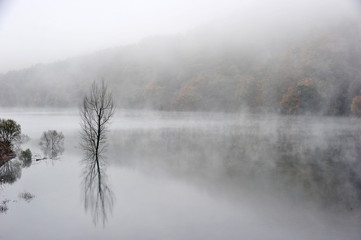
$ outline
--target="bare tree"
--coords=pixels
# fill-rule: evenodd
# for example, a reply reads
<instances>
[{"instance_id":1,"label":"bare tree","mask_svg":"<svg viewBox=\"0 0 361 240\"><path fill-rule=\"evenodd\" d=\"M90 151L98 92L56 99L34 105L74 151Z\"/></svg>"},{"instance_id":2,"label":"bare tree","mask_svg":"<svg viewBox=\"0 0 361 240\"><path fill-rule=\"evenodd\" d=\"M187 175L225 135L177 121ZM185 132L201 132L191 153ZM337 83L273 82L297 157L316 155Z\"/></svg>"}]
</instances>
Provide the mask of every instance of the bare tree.
<instances>
[{"instance_id":1,"label":"bare tree","mask_svg":"<svg viewBox=\"0 0 361 240\"><path fill-rule=\"evenodd\" d=\"M103 80L99 86L95 81L92 85L90 93L84 97L83 104L80 111L81 119L81 126L82 130L81 134L82 138L82 146L89 156L95 156L98 162L99 155L104 151L106 138L107 127L112 116L114 115L115 107L113 100L112 95L107 89L107 87Z\"/></svg>"},{"instance_id":2,"label":"bare tree","mask_svg":"<svg viewBox=\"0 0 361 240\"><path fill-rule=\"evenodd\" d=\"M64 136L61 131L59 133L55 130L48 130L47 132L43 132L42 136L39 143L43 152L45 156L51 158L49 159L53 159L60 155L64 152Z\"/></svg>"},{"instance_id":3,"label":"bare tree","mask_svg":"<svg viewBox=\"0 0 361 240\"><path fill-rule=\"evenodd\" d=\"M103 80L101 84L93 83L89 94L85 96L80 112L81 120L81 141L81 145L85 153L85 157L83 161L85 167L83 172L84 176L83 182L84 186L85 208L86 210L90 209L92 213L95 225L101 216L104 224L106 223L107 217L107 213L111 211L112 209L114 198L110 189L107 185L107 179L105 171L105 162L102 155L105 149L107 128L110 122L111 117L114 115L115 107L111 93L108 90Z\"/></svg>"}]
</instances>

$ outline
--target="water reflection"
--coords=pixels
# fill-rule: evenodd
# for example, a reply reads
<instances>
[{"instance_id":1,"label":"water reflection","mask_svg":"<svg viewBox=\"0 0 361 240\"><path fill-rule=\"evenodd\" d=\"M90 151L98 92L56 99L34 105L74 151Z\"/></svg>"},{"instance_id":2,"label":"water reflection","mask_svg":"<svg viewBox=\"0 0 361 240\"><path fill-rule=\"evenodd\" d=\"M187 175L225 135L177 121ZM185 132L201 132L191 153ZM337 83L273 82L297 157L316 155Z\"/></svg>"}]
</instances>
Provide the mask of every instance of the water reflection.
<instances>
[{"instance_id":1,"label":"water reflection","mask_svg":"<svg viewBox=\"0 0 361 240\"><path fill-rule=\"evenodd\" d=\"M0 183L2 184L9 183L7 184L12 184L18 180L21 176L22 172L21 165L21 163L17 161L9 161L0 167Z\"/></svg>"},{"instance_id":2,"label":"water reflection","mask_svg":"<svg viewBox=\"0 0 361 240\"><path fill-rule=\"evenodd\" d=\"M22 168L31 166L31 159L27 159L25 160L19 160L9 161L4 164L0 167L0 190L3 190L7 184L12 184L14 183L21 178L22 174ZM8 204L10 200L5 198L0 201L0 213L6 213L8 210ZM26 200L28 202L35 196L28 192L24 192L24 193L19 194L19 198Z\"/></svg>"},{"instance_id":3,"label":"water reflection","mask_svg":"<svg viewBox=\"0 0 361 240\"><path fill-rule=\"evenodd\" d=\"M86 158L83 160L85 167L83 173L83 180L82 184L84 188L84 206L86 211L90 211L93 219L94 225L101 221L104 226L108 219L108 215L112 212L114 201L114 195L108 185L107 179L107 175L105 169L103 161L100 161L95 158Z\"/></svg>"},{"instance_id":4,"label":"water reflection","mask_svg":"<svg viewBox=\"0 0 361 240\"><path fill-rule=\"evenodd\" d=\"M361 131L353 129L335 129L331 132L313 132L312 128L306 128L312 124L306 123L299 123L303 125L291 124L286 124L277 131L277 142L276 140L277 152L276 164L274 170L280 180L286 183L288 188L301 189L308 195L317 198L324 206L337 205L350 210L361 208L361 176L360 172L361 168Z\"/></svg>"},{"instance_id":5,"label":"water reflection","mask_svg":"<svg viewBox=\"0 0 361 240\"><path fill-rule=\"evenodd\" d=\"M265 192L275 189L287 197L298 198L302 197L326 207L338 207L349 210L354 209L361 209L361 130L342 119L336 125L334 121L320 123L316 120L298 117L294 119L283 118L267 124L261 121L254 120L224 127L208 129L171 128L130 131L126 129L112 132L111 147L113 156L123 164L140 166L165 168L175 176L180 176L187 180L200 178L224 186L234 184L237 188L260 189Z\"/></svg>"},{"instance_id":6,"label":"water reflection","mask_svg":"<svg viewBox=\"0 0 361 240\"><path fill-rule=\"evenodd\" d=\"M106 172L106 162L102 154L96 153L92 147L93 145L90 143L93 141L90 137L89 141L82 141L81 145L84 153L84 157L82 162L84 167L83 170L83 177L82 184L83 188L84 204L85 210L90 212L92 216L95 225L101 222L104 226L108 219L109 214L112 212L115 198L113 193L111 189L108 185L108 178Z\"/></svg>"},{"instance_id":7,"label":"water reflection","mask_svg":"<svg viewBox=\"0 0 361 240\"><path fill-rule=\"evenodd\" d=\"M32 158L25 158L27 159L23 159L22 162L22 166L23 168L27 168L31 166L32 164Z\"/></svg>"}]
</instances>

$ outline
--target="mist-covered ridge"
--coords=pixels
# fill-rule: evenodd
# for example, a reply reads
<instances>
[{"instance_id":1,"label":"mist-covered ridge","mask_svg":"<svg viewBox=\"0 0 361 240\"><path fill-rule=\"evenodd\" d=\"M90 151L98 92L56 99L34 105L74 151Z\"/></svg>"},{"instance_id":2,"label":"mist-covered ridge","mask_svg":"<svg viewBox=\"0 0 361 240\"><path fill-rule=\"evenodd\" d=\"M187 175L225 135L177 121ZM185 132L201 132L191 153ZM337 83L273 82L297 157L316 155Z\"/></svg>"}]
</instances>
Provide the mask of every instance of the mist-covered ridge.
<instances>
[{"instance_id":1,"label":"mist-covered ridge","mask_svg":"<svg viewBox=\"0 0 361 240\"><path fill-rule=\"evenodd\" d=\"M242 26L236 20L232 23L239 27L224 27L230 25L229 21L219 22L216 27L211 28L207 25L184 34L149 37L135 44L103 50L90 55L47 64L39 64L29 68L0 75L0 106L5 107L77 107L92 81L104 79L112 90L117 107L133 109L224 111L281 112L291 114L306 113L340 115L347 115L351 113L351 105L355 97L361 95L361 26L358 21L349 19L339 22L301 30L289 29L285 33L272 31L272 27L263 33L273 37L263 38L259 31L242 31Z\"/></svg>"}]
</instances>

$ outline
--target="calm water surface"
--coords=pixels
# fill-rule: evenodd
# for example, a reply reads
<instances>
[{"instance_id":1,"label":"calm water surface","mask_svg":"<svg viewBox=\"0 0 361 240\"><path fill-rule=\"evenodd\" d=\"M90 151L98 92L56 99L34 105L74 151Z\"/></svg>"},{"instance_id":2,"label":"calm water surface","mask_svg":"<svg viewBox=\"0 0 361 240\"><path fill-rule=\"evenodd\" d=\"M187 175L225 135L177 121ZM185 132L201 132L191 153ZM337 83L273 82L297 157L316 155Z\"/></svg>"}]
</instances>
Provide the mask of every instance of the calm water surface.
<instances>
[{"instance_id":1,"label":"calm water surface","mask_svg":"<svg viewBox=\"0 0 361 240\"><path fill-rule=\"evenodd\" d=\"M174 113L119 111L113 120L108 136L107 167L103 169L104 185L110 189L110 194L105 196L104 205L85 208L85 199L83 177L84 167L82 150L79 146L79 119L77 111L47 112L20 112L3 110L0 117L13 119L22 125L22 131L32 139L22 147L29 148L35 154L42 155L38 142L43 132L52 129L63 132L65 136L65 152L54 160L32 161L32 166L21 169L21 176L12 184L5 183L0 186L0 201L9 200L6 212L0 213L0 239L182 239L361 239L358 183L361 176L356 173L359 167L360 120L351 118L327 118L258 116L226 114ZM28 192L36 196L29 201L19 198L19 193Z\"/></svg>"}]
</instances>

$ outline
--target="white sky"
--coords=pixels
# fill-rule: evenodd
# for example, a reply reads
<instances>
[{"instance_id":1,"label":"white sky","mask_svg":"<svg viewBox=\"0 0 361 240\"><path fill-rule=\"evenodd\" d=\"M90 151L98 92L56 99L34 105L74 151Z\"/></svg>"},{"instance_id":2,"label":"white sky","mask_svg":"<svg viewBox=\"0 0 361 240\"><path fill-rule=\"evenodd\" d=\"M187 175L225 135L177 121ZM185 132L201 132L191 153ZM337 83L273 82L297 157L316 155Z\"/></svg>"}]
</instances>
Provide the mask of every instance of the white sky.
<instances>
[{"instance_id":1,"label":"white sky","mask_svg":"<svg viewBox=\"0 0 361 240\"><path fill-rule=\"evenodd\" d=\"M30 66L40 62L45 63L92 52L102 49L132 43L151 35L185 32L195 27L240 9L240 13L248 14L260 8L282 3L282 0L144 0L0 0L0 73ZM332 2L344 2L349 0L327 0ZM300 0L290 0L287 2L304 2ZM320 1L325 3L326 0L314 0L314 2Z\"/></svg>"}]
</instances>

